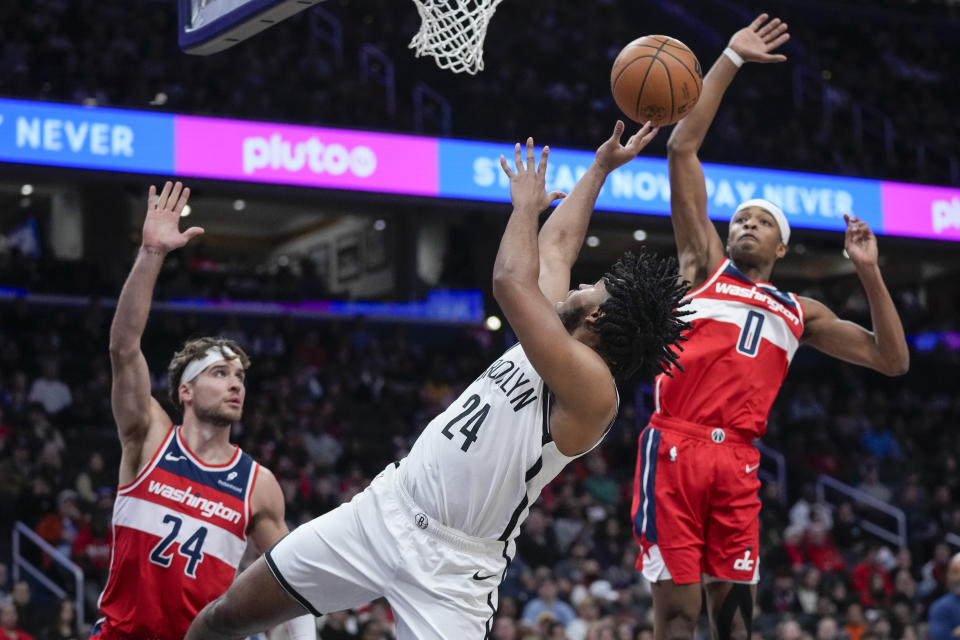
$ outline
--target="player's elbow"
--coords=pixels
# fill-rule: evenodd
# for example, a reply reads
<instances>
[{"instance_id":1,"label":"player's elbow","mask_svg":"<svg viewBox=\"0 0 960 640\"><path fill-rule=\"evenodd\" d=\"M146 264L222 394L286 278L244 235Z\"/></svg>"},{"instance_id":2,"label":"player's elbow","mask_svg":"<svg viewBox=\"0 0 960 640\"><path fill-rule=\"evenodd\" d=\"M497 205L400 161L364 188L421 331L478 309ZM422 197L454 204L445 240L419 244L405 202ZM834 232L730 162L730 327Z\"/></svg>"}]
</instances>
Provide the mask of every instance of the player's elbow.
<instances>
[{"instance_id":1,"label":"player's elbow","mask_svg":"<svg viewBox=\"0 0 960 640\"><path fill-rule=\"evenodd\" d=\"M691 139L687 139L680 126L674 128L667 142L667 151L668 159L673 157L687 155L696 155L698 148L696 141Z\"/></svg>"},{"instance_id":2,"label":"player's elbow","mask_svg":"<svg viewBox=\"0 0 960 640\"><path fill-rule=\"evenodd\" d=\"M109 346L109 354L112 362L117 363L122 363L128 361L136 355L139 351L139 344L127 341L116 339L111 335Z\"/></svg>"},{"instance_id":3,"label":"player's elbow","mask_svg":"<svg viewBox=\"0 0 960 640\"><path fill-rule=\"evenodd\" d=\"M894 377L905 375L909 371L910 365L909 354L903 354L888 366L888 370L884 373L889 376Z\"/></svg>"},{"instance_id":4,"label":"player's elbow","mask_svg":"<svg viewBox=\"0 0 960 640\"><path fill-rule=\"evenodd\" d=\"M513 296L517 291L519 282L515 273L507 269L498 269L494 271L492 285L492 292L495 299L501 306Z\"/></svg>"},{"instance_id":5,"label":"player's elbow","mask_svg":"<svg viewBox=\"0 0 960 640\"><path fill-rule=\"evenodd\" d=\"M884 375L891 377L896 377L904 375L909 371L910 362L908 351L901 354L895 354L889 357L881 359L873 368Z\"/></svg>"}]
</instances>

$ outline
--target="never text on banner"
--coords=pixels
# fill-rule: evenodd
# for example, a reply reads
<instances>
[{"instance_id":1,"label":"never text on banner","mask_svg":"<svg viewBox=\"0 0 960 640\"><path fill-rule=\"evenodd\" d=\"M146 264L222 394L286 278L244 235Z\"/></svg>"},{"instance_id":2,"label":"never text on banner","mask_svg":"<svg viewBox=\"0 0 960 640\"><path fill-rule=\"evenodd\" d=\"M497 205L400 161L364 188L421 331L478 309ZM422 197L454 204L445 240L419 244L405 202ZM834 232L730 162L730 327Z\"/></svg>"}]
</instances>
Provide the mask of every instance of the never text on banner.
<instances>
[{"instance_id":1,"label":"never text on banner","mask_svg":"<svg viewBox=\"0 0 960 640\"><path fill-rule=\"evenodd\" d=\"M124 110L62 105L15 100L0 99L0 161L140 173L169 174L173 172L174 140L174 115Z\"/></svg>"}]
</instances>

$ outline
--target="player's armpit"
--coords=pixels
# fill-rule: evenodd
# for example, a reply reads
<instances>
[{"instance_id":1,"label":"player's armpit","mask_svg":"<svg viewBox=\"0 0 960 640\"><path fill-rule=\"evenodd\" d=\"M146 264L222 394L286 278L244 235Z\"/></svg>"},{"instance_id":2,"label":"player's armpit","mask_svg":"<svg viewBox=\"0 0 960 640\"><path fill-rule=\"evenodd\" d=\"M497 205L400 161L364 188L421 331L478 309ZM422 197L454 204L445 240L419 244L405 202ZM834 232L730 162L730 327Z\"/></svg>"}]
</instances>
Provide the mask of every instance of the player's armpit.
<instances>
[{"instance_id":1,"label":"player's armpit","mask_svg":"<svg viewBox=\"0 0 960 640\"><path fill-rule=\"evenodd\" d=\"M258 466L251 497L252 505L252 516L248 531L248 535L251 539L260 553L264 552L289 532L285 519L285 498L282 490L276 478L271 471L262 465Z\"/></svg>"},{"instance_id":2,"label":"player's armpit","mask_svg":"<svg viewBox=\"0 0 960 640\"><path fill-rule=\"evenodd\" d=\"M822 303L807 297L799 297L804 313L804 325L803 342L810 345L827 354L850 363L871 368L883 374L891 376L902 375L905 371L899 362L895 353L887 353L879 346L875 333L853 322L840 319L837 315Z\"/></svg>"}]
</instances>

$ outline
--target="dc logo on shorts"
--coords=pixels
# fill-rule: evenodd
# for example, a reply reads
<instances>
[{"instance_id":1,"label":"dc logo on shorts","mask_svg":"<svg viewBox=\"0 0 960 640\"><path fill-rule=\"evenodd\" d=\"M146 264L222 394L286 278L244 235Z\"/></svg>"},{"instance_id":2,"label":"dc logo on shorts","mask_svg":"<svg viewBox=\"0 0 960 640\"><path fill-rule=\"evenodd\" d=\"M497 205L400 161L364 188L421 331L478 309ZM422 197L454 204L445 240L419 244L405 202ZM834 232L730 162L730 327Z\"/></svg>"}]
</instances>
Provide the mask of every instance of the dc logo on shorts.
<instances>
[{"instance_id":1,"label":"dc logo on shorts","mask_svg":"<svg viewBox=\"0 0 960 640\"><path fill-rule=\"evenodd\" d=\"M417 513L414 517L414 521L417 526L422 529L426 529L429 523L427 517L424 513Z\"/></svg>"},{"instance_id":2,"label":"dc logo on shorts","mask_svg":"<svg viewBox=\"0 0 960 640\"><path fill-rule=\"evenodd\" d=\"M717 428L712 431L711 436L713 442L718 443L722 443L725 439L725 432L721 429Z\"/></svg>"}]
</instances>

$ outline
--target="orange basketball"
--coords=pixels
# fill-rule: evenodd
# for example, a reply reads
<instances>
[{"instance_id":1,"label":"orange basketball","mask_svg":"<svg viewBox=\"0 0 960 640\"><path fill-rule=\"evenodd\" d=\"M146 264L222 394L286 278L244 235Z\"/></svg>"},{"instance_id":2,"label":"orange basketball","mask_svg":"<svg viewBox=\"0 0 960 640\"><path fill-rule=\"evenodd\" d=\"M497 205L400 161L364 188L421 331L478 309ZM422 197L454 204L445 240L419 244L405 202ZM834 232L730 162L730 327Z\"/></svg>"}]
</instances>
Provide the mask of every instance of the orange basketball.
<instances>
[{"instance_id":1,"label":"orange basketball","mask_svg":"<svg viewBox=\"0 0 960 640\"><path fill-rule=\"evenodd\" d=\"M626 116L640 124L650 120L661 126L674 124L688 114L698 101L702 86L702 69L694 53L680 41L667 36L648 35L635 40L624 47L615 60L611 72L611 90L616 103Z\"/></svg>"}]
</instances>

